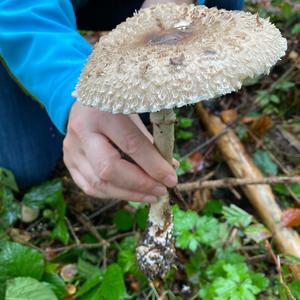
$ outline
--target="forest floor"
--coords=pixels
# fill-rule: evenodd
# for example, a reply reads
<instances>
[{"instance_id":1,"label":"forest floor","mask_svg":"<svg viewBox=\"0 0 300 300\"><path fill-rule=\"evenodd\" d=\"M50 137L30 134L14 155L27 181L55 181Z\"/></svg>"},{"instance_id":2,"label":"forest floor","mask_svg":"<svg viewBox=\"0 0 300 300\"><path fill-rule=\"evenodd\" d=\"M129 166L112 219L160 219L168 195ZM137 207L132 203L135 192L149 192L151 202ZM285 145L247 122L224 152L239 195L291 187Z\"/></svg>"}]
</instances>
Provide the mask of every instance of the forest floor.
<instances>
[{"instance_id":1,"label":"forest floor","mask_svg":"<svg viewBox=\"0 0 300 300\"><path fill-rule=\"evenodd\" d=\"M135 259L135 249L147 222L148 206L140 203L111 200L101 201L86 196L76 187L63 165L57 171L53 179L29 190L19 191L12 174L7 170L0 168L0 235L0 299L11 300L35 299L40 300L63 300L174 299L234 300L271 299L300 299L300 255L290 255L289 248L297 249L300 230L300 185L295 178L300 175L300 5L294 1L249 1L247 9L264 17L269 16L288 40L288 53L272 70L270 75L250 82L238 92L217 100L203 103L202 108L188 107L177 111L176 140L175 152L180 165L177 170L180 185L172 193L172 200L176 243L177 265L161 280L151 282L139 271ZM241 184L232 185L224 179L217 188L215 181L211 187L196 188L196 182L236 177L235 165L240 164L247 172L243 177L252 177L253 168L245 168L253 162L264 177L271 178L269 195L279 207L281 218L270 225L268 218L275 218L271 201L269 213L252 199L256 197L262 202L261 185L254 185L251 193ZM219 143L230 131L244 150L236 153ZM211 132L212 123L203 122L203 110L223 126L224 130L214 136ZM84 34L91 43L98 38L99 34L88 32ZM284 243L277 237L286 230L291 238ZM194 182L192 188L184 184ZM283 181L282 176L289 177Z\"/></svg>"}]
</instances>

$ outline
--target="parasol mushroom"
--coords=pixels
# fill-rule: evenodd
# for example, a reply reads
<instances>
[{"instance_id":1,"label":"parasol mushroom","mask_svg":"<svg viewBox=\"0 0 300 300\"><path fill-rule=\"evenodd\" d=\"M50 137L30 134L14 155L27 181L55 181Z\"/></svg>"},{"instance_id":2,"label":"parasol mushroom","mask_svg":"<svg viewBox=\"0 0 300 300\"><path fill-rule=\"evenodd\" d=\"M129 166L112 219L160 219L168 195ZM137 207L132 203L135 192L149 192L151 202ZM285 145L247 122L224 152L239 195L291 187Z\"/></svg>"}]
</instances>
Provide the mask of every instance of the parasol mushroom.
<instances>
[{"instance_id":1,"label":"parasol mushroom","mask_svg":"<svg viewBox=\"0 0 300 300\"><path fill-rule=\"evenodd\" d=\"M221 10L188 4L178 5L170 3L153 6L141 10L107 35L102 37L94 49L82 73L74 94L78 101L86 105L96 107L102 111L125 114L149 112L153 127L154 143L164 158L171 163L173 153L175 116L173 108L209 99L238 90L246 79L267 73L280 57L284 55L287 46L278 29L268 21L250 13ZM137 260L142 270L152 279L162 276L173 264L175 254L172 231L172 217L168 196L164 196L150 206L148 225L143 239L137 249Z\"/></svg>"}]
</instances>

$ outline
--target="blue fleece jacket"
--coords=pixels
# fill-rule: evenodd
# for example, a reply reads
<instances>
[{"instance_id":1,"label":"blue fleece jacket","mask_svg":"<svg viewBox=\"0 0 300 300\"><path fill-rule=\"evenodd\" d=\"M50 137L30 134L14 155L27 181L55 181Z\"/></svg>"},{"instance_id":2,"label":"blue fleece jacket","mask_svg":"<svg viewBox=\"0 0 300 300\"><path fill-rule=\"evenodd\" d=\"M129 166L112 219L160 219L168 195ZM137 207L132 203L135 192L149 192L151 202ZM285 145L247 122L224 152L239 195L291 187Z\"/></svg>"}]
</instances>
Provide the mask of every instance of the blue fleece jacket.
<instances>
[{"instance_id":1,"label":"blue fleece jacket","mask_svg":"<svg viewBox=\"0 0 300 300\"><path fill-rule=\"evenodd\" d=\"M69 0L0 0L0 56L18 82L35 98L44 105L49 115L53 122L60 131L64 134L69 111L75 100L72 98L71 94L74 89L82 68L86 61L91 51L91 47L77 31L73 6ZM199 4L203 4L204 0L199 0Z\"/></svg>"}]
</instances>

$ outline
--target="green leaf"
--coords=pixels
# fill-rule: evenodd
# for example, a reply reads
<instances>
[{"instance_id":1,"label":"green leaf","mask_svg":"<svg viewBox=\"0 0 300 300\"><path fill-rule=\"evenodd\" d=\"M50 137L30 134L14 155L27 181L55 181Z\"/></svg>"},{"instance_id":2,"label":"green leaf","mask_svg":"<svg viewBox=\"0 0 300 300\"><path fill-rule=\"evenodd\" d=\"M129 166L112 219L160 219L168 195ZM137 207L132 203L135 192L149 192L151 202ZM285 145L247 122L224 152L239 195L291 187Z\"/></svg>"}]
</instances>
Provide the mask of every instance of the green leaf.
<instances>
[{"instance_id":1,"label":"green leaf","mask_svg":"<svg viewBox=\"0 0 300 300\"><path fill-rule=\"evenodd\" d=\"M57 273L53 272L46 273L45 272L41 280L48 283L52 291L54 292L58 299L61 299L66 296L68 292L67 291L65 284L63 280Z\"/></svg>"},{"instance_id":2,"label":"green leaf","mask_svg":"<svg viewBox=\"0 0 300 300\"><path fill-rule=\"evenodd\" d=\"M123 277L123 272L118 264L112 264L108 266L108 267L104 275L101 285L96 288L98 280L95 276L88 284L87 282L85 288L88 292L88 288L93 286L96 287L87 294L82 292L80 293L85 295L83 300L97 300L101 299L110 300L118 300L123 299L126 294L126 289Z\"/></svg>"},{"instance_id":3,"label":"green leaf","mask_svg":"<svg viewBox=\"0 0 300 300\"><path fill-rule=\"evenodd\" d=\"M188 159L181 159L179 154L177 153L175 153L174 156L175 159L179 161L180 165L176 168L176 172L178 176L180 176L186 173L193 168L192 167L192 166Z\"/></svg>"},{"instance_id":4,"label":"green leaf","mask_svg":"<svg viewBox=\"0 0 300 300\"><path fill-rule=\"evenodd\" d=\"M114 214L113 219L114 224L116 225L119 231L126 231L130 230L133 226L133 215L129 212L125 210L121 209L122 210L119 210Z\"/></svg>"},{"instance_id":5,"label":"green leaf","mask_svg":"<svg viewBox=\"0 0 300 300\"><path fill-rule=\"evenodd\" d=\"M6 187L12 190L13 191L17 192L19 191L15 178L13 174L10 170L6 169L7 168L0 167L0 187Z\"/></svg>"},{"instance_id":6,"label":"green leaf","mask_svg":"<svg viewBox=\"0 0 300 300\"><path fill-rule=\"evenodd\" d=\"M183 130L178 130L176 133L176 137L179 139L188 140L192 138L193 137L193 133L189 131Z\"/></svg>"},{"instance_id":7,"label":"green leaf","mask_svg":"<svg viewBox=\"0 0 300 300\"><path fill-rule=\"evenodd\" d=\"M20 204L16 201L12 192L9 188L5 187L0 188L0 227L6 228L12 225L17 221L20 216L21 211L20 206Z\"/></svg>"},{"instance_id":8,"label":"green leaf","mask_svg":"<svg viewBox=\"0 0 300 300\"><path fill-rule=\"evenodd\" d=\"M285 254L281 254L280 257L284 258L281 260L282 264L296 264L300 265L300 258L295 256Z\"/></svg>"},{"instance_id":9,"label":"green leaf","mask_svg":"<svg viewBox=\"0 0 300 300\"><path fill-rule=\"evenodd\" d=\"M246 127L239 124L235 127L235 131L238 136L240 139L244 139L246 137L247 133L247 129Z\"/></svg>"},{"instance_id":10,"label":"green leaf","mask_svg":"<svg viewBox=\"0 0 300 300\"><path fill-rule=\"evenodd\" d=\"M142 208L139 208L136 213L136 217L135 215L137 226L142 230L144 230L146 227L148 216L148 208L146 207Z\"/></svg>"},{"instance_id":11,"label":"green leaf","mask_svg":"<svg viewBox=\"0 0 300 300\"><path fill-rule=\"evenodd\" d=\"M99 285L102 281L103 280L103 276L101 275L95 275L95 276L88 278L84 283L78 290L76 294L76 298L80 297L85 294L89 292L94 288Z\"/></svg>"},{"instance_id":12,"label":"green leaf","mask_svg":"<svg viewBox=\"0 0 300 300\"><path fill-rule=\"evenodd\" d=\"M78 273L83 277L87 279L93 277L102 275L102 272L99 267L97 267L91 264L80 258L79 257L77 265Z\"/></svg>"},{"instance_id":13,"label":"green leaf","mask_svg":"<svg viewBox=\"0 0 300 300\"><path fill-rule=\"evenodd\" d=\"M176 238L176 246L183 249L189 249L194 252L196 251L198 246L201 244L215 248L224 238L228 232L227 232L224 224L220 224L217 219L211 216L199 216L196 212L188 210L186 212L179 209L177 205L173 206L174 224L174 234Z\"/></svg>"},{"instance_id":14,"label":"green leaf","mask_svg":"<svg viewBox=\"0 0 300 300\"><path fill-rule=\"evenodd\" d=\"M252 282L252 284L256 286L259 290L259 291L263 291L264 290L268 287L269 283L269 281L265 276L264 274L260 273L250 272L249 274L251 278Z\"/></svg>"},{"instance_id":15,"label":"green leaf","mask_svg":"<svg viewBox=\"0 0 300 300\"><path fill-rule=\"evenodd\" d=\"M300 23L298 23L294 25L291 32L293 33L291 34L295 34L300 33Z\"/></svg>"},{"instance_id":16,"label":"green leaf","mask_svg":"<svg viewBox=\"0 0 300 300\"><path fill-rule=\"evenodd\" d=\"M69 234L67 226L65 220L60 218L56 224L51 234L52 239L56 239L61 241L64 245L68 244L69 238Z\"/></svg>"},{"instance_id":17,"label":"green leaf","mask_svg":"<svg viewBox=\"0 0 300 300\"><path fill-rule=\"evenodd\" d=\"M32 299L41 300L58 300L52 290L46 285L33 278L27 277L20 277L9 280L7 284L7 288L5 298L5 300L34 300Z\"/></svg>"},{"instance_id":18,"label":"green leaf","mask_svg":"<svg viewBox=\"0 0 300 300\"><path fill-rule=\"evenodd\" d=\"M292 293L297 300L299 300L300 298L300 280L297 280L293 281L293 282L289 284L289 287Z\"/></svg>"},{"instance_id":19,"label":"green leaf","mask_svg":"<svg viewBox=\"0 0 300 300\"><path fill-rule=\"evenodd\" d=\"M272 235L270 231L262 224L254 224L249 226L244 229L244 232L248 238L253 240L257 243L259 243L271 237Z\"/></svg>"},{"instance_id":20,"label":"green leaf","mask_svg":"<svg viewBox=\"0 0 300 300\"><path fill-rule=\"evenodd\" d=\"M17 276L26 277L32 277L38 280L40 280L44 271L44 260L42 254L36 250L22 245L14 242L5 241L0 243L0 283Z\"/></svg>"},{"instance_id":21,"label":"green leaf","mask_svg":"<svg viewBox=\"0 0 300 300\"><path fill-rule=\"evenodd\" d=\"M245 211L233 204L231 204L230 207L226 206L224 206L222 211L224 216L229 224L239 227L245 227L249 225L252 221L253 217Z\"/></svg>"},{"instance_id":22,"label":"green leaf","mask_svg":"<svg viewBox=\"0 0 300 300\"><path fill-rule=\"evenodd\" d=\"M283 91L285 91L285 92L289 90L289 89L294 87L295 85L295 83L290 81L279 81L277 84L276 82L275 89Z\"/></svg>"},{"instance_id":23,"label":"green leaf","mask_svg":"<svg viewBox=\"0 0 300 300\"><path fill-rule=\"evenodd\" d=\"M123 277L123 274L121 269L119 265L115 264L111 264L110 267L109 265L105 274L99 291L101 296L106 300L118 300L123 298L126 294L126 289Z\"/></svg>"},{"instance_id":24,"label":"green leaf","mask_svg":"<svg viewBox=\"0 0 300 300\"><path fill-rule=\"evenodd\" d=\"M58 216L58 220L55 220L55 226L51 236L54 239L59 239L62 243L67 244L69 239L69 233L65 222L66 206L63 195L62 183L60 179L56 179L51 181L46 182L39 186L32 188L29 192L24 195L23 200L24 204L29 207L42 209L46 207L50 207L55 210Z\"/></svg>"},{"instance_id":25,"label":"green leaf","mask_svg":"<svg viewBox=\"0 0 300 300\"><path fill-rule=\"evenodd\" d=\"M276 176L278 173L278 167L273 161L268 153L268 152L261 150L257 150L253 155L253 159L255 163L261 170L265 175L271 175Z\"/></svg>"},{"instance_id":26,"label":"green leaf","mask_svg":"<svg viewBox=\"0 0 300 300\"><path fill-rule=\"evenodd\" d=\"M280 99L277 95L273 94L270 96L271 103L272 102L276 104L280 103Z\"/></svg>"},{"instance_id":27,"label":"green leaf","mask_svg":"<svg viewBox=\"0 0 300 300\"><path fill-rule=\"evenodd\" d=\"M191 127L193 123L193 119L189 118L181 117L180 116L177 120L178 123L177 124L178 127L182 128L186 128Z\"/></svg>"},{"instance_id":28,"label":"green leaf","mask_svg":"<svg viewBox=\"0 0 300 300\"><path fill-rule=\"evenodd\" d=\"M203 210L203 214L205 215L209 215L218 214L222 212L222 207L223 209L224 204L222 200L209 200L205 205Z\"/></svg>"},{"instance_id":29,"label":"green leaf","mask_svg":"<svg viewBox=\"0 0 300 300\"><path fill-rule=\"evenodd\" d=\"M277 184L273 186L274 190L279 194L285 196L290 196L290 193L287 188L284 184ZM300 184L294 183L290 183L292 184L288 184L288 186L297 197L300 197Z\"/></svg>"}]
</instances>

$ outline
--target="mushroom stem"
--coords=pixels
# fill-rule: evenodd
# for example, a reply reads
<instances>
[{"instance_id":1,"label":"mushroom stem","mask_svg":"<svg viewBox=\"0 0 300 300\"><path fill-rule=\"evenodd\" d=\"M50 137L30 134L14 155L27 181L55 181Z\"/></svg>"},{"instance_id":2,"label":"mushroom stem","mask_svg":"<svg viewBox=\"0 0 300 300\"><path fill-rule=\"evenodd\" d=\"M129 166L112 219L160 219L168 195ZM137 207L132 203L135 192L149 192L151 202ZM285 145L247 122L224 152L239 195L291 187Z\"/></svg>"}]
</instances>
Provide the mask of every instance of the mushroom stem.
<instances>
[{"instance_id":1,"label":"mushroom stem","mask_svg":"<svg viewBox=\"0 0 300 300\"><path fill-rule=\"evenodd\" d=\"M172 215L169 200L169 195L161 196L156 203L151 204L148 219L148 225L143 239L137 249L137 261L142 271L151 279L161 277L170 269L174 262L175 254L174 242L172 228L173 230ZM154 144L163 157L171 164L172 162L174 142L174 125L176 118L176 116L173 109L166 109L158 112L151 113L150 118L153 125Z\"/></svg>"}]
</instances>

